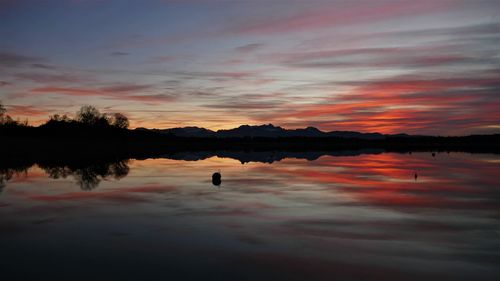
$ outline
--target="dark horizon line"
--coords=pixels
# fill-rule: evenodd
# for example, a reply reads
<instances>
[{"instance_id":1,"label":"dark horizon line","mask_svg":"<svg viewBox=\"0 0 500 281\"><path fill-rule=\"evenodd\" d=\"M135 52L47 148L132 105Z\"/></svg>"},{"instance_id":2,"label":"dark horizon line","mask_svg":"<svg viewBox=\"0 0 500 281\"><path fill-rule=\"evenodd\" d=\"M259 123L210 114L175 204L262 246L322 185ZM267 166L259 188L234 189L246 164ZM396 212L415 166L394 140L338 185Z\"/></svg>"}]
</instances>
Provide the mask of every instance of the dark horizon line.
<instances>
[{"instance_id":1,"label":"dark horizon line","mask_svg":"<svg viewBox=\"0 0 500 281\"><path fill-rule=\"evenodd\" d=\"M190 129L190 128L204 130L214 134L227 132L244 127L257 128L267 127L271 126L289 132L311 129L317 130L319 132L324 134L335 133L350 133L364 135L377 135L385 137L421 137L444 138L458 138L478 136L496 136L500 135L500 132L480 134L480 133L475 134L453 135L442 135L420 134L411 134L403 132L397 133L383 133L370 131L340 130L327 130L325 131L313 126L309 126L289 129L282 126L276 126L271 123L256 125L242 124L237 127L235 127L228 129L222 129L214 130L203 127L195 126L172 127L164 128L154 128L145 127L125 128L122 130L135 131L154 131L152 132L164 131ZM316 138L319 136L287 136L281 137L261 137L264 138L293 138L295 137ZM25 127L32 128L43 128L47 123L36 125L27 124ZM80 123L78 120L71 120L68 122ZM331 136L320 136L320 138L327 138ZM241 136L232 136L234 137L247 137L243 135ZM193 138L194 136L189 136L188 138ZM203 137L194 137L195 138L205 138Z\"/></svg>"},{"instance_id":2,"label":"dark horizon line","mask_svg":"<svg viewBox=\"0 0 500 281\"><path fill-rule=\"evenodd\" d=\"M220 129L214 130L203 127L192 125L194 126L173 127L161 128L137 127L128 130L138 130L159 131L163 131L172 130L193 128L205 130L209 131L214 133L225 132L241 128L246 126L255 128L268 126L272 126L276 128L280 128L287 131L305 130L310 128L315 129L322 133L328 134L329 133L357 133L365 135L395 136L408 137L442 137L446 138L451 137L456 137L485 136L493 136L500 135L500 131L493 133L483 133L456 135L443 135L421 134L413 134L404 132L394 133L383 133L375 131L367 131L345 130L323 130L313 126L309 126L297 128L287 128L279 125L277 126L271 123L265 123L258 125L242 124L236 127L228 129Z\"/></svg>"},{"instance_id":3,"label":"dark horizon line","mask_svg":"<svg viewBox=\"0 0 500 281\"><path fill-rule=\"evenodd\" d=\"M129 119L121 113L100 113L96 107L89 105L85 105L81 107L80 112L86 108L96 110L89 114L95 114L90 117L99 122L91 124L81 120L76 116L73 118L65 114L61 115L57 114L51 115L46 122L38 125L30 125L28 118L25 121L15 120L8 115L7 111L0 100L0 128L7 124L32 128L40 128L45 126L51 122L77 123L92 126L103 120L110 126L115 126L112 120L117 114L124 118L126 125L119 128L133 131L136 130L138 131L143 130L164 132L168 131L172 132L176 130L197 129L212 134L221 134L247 127L252 129L259 128L273 128L283 130L288 133L301 131L305 132L309 129L309 132L313 131L320 134L326 134L323 136L315 136L318 137L329 137L328 134L340 133L349 134L357 134L363 136L376 136L389 137L393 136L402 137L457 137L480 136L491 136L500 135L500 132L480 134L446 135L416 134L412 134L404 132L394 133L382 133L375 131L335 130L322 130L313 126L309 126L297 128L286 128L282 126L276 126L271 123L266 123L258 125L243 124L229 129L222 129L214 130L196 126L190 126L163 128L153 128L141 127L129 128ZM284 137L302 137L299 135L292 135ZM310 135L306 137L316 137ZM240 137L246 137L243 135Z\"/></svg>"}]
</instances>

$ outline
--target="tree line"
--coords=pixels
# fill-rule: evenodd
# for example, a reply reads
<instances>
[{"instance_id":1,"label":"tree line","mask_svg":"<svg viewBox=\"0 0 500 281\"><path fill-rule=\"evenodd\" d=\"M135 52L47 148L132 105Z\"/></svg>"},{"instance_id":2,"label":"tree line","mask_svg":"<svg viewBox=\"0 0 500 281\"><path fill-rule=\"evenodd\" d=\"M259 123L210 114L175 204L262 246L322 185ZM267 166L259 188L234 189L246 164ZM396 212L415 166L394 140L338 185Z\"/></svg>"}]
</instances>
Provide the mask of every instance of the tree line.
<instances>
[{"instance_id":1,"label":"tree line","mask_svg":"<svg viewBox=\"0 0 500 281\"><path fill-rule=\"evenodd\" d=\"M6 114L7 110L6 109L3 105L1 101L0 102L0 126L26 126L28 125L28 121L26 119L24 122L19 120L14 120L10 115Z\"/></svg>"},{"instance_id":2,"label":"tree line","mask_svg":"<svg viewBox=\"0 0 500 281\"><path fill-rule=\"evenodd\" d=\"M122 129L127 129L130 125L128 117L121 113L102 113L95 107L91 105L83 105L76 113L74 119L65 114L63 115L56 114L49 116L49 119L39 127L51 127L69 124L81 125L89 127L100 127L98 128L112 127ZM15 120L9 115L8 115L5 107L0 101L0 127L28 127L28 120L20 121L19 119Z\"/></svg>"}]
</instances>

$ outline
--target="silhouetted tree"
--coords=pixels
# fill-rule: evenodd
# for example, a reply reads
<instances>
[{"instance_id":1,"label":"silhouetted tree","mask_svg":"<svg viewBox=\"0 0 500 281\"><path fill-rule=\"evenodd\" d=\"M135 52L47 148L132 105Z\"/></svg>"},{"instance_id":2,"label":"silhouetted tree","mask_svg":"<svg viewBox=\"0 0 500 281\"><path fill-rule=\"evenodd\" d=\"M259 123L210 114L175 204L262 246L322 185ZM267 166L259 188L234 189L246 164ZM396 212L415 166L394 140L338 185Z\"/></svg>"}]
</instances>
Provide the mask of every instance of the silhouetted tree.
<instances>
[{"instance_id":1,"label":"silhouetted tree","mask_svg":"<svg viewBox=\"0 0 500 281\"><path fill-rule=\"evenodd\" d=\"M100 125L109 125L109 122L106 116L106 115L101 114L98 109L97 109L93 106L89 105L85 105L80 108L76 115L76 119L77 121L91 126Z\"/></svg>"},{"instance_id":2,"label":"silhouetted tree","mask_svg":"<svg viewBox=\"0 0 500 281\"><path fill-rule=\"evenodd\" d=\"M61 122L60 121L60 116L59 114L55 114L50 116L49 117L49 121Z\"/></svg>"},{"instance_id":3,"label":"silhouetted tree","mask_svg":"<svg viewBox=\"0 0 500 281\"><path fill-rule=\"evenodd\" d=\"M6 125L13 124L16 122L8 115L4 114L1 118L2 118L1 123Z\"/></svg>"},{"instance_id":4,"label":"silhouetted tree","mask_svg":"<svg viewBox=\"0 0 500 281\"><path fill-rule=\"evenodd\" d=\"M54 114L54 115L49 116L49 121L62 122L70 122L71 120L66 114L62 115L62 116L58 114Z\"/></svg>"},{"instance_id":5,"label":"silhouetted tree","mask_svg":"<svg viewBox=\"0 0 500 281\"><path fill-rule=\"evenodd\" d=\"M0 102L0 117L3 117L4 113L5 115L6 110L1 101Z\"/></svg>"},{"instance_id":6,"label":"silhouetted tree","mask_svg":"<svg viewBox=\"0 0 500 281\"><path fill-rule=\"evenodd\" d=\"M114 113L112 116L112 125L115 127L123 129L127 129L129 126L129 121L127 117L124 114L120 113Z\"/></svg>"},{"instance_id":7,"label":"silhouetted tree","mask_svg":"<svg viewBox=\"0 0 500 281\"><path fill-rule=\"evenodd\" d=\"M23 122L20 122L18 119L17 121L13 119L13 118L6 114L6 109L0 101L0 125L14 126L23 125L27 125L27 121Z\"/></svg>"},{"instance_id":8,"label":"silhouetted tree","mask_svg":"<svg viewBox=\"0 0 500 281\"><path fill-rule=\"evenodd\" d=\"M107 114L102 114L100 118L97 121L95 125L98 126L102 127L106 127L110 126L111 123L110 118Z\"/></svg>"},{"instance_id":9,"label":"silhouetted tree","mask_svg":"<svg viewBox=\"0 0 500 281\"><path fill-rule=\"evenodd\" d=\"M6 117L9 117L4 113L6 113L6 109L3 105L1 101L0 102L0 125L2 125L6 123Z\"/></svg>"}]
</instances>

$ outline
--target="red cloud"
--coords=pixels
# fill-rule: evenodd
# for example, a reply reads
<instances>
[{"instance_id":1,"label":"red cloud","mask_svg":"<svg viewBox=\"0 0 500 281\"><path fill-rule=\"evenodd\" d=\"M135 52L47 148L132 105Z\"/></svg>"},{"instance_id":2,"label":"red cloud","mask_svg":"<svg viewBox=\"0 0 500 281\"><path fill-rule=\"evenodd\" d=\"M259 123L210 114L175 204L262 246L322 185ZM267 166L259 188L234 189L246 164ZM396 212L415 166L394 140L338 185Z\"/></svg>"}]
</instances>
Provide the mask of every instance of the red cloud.
<instances>
[{"instance_id":1,"label":"red cloud","mask_svg":"<svg viewBox=\"0 0 500 281\"><path fill-rule=\"evenodd\" d=\"M402 132L442 134L448 132L462 132L472 128L489 125L498 125L500 114L495 108L500 107L500 100L495 91L500 87L499 80L494 77L486 76L482 78L452 78L429 80L415 77L395 77L390 80L368 82L355 88L349 93L327 100L322 104L304 105L300 107L289 107L287 111L279 111L275 113L264 114L258 118L267 121L271 121L286 125L318 125L324 129L341 130L378 131L384 133L398 133Z\"/></svg>"},{"instance_id":2,"label":"red cloud","mask_svg":"<svg viewBox=\"0 0 500 281\"><path fill-rule=\"evenodd\" d=\"M22 115L23 116L46 116L48 115L50 111L47 111L35 106L14 105L10 105L9 107L8 105L8 111L9 115L16 116Z\"/></svg>"}]
</instances>

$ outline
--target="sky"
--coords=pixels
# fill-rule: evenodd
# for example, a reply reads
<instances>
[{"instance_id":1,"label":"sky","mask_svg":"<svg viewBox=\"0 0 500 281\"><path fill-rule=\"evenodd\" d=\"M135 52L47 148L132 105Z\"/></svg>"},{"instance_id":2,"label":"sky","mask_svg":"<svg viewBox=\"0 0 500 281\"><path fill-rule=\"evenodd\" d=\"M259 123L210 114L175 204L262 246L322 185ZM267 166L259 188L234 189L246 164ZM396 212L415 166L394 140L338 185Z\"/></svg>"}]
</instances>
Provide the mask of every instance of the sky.
<instances>
[{"instance_id":1,"label":"sky","mask_svg":"<svg viewBox=\"0 0 500 281\"><path fill-rule=\"evenodd\" d=\"M131 119L131 127L164 128L186 126L198 126L216 130L236 127L242 124L272 124L286 128L316 127L324 131L343 130L366 132L454 135L500 133L500 1L436 0L406 1L382 0L366 1L308 0L0 0L0 99L10 115L35 125L41 124L54 114L73 115L83 105L92 104L105 113L122 112Z\"/></svg>"}]
</instances>

